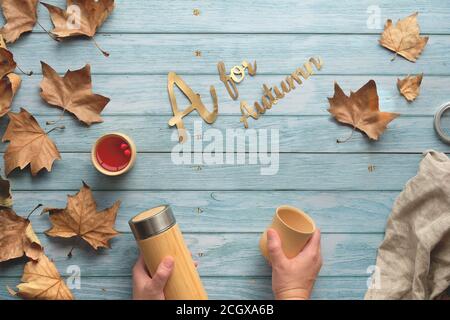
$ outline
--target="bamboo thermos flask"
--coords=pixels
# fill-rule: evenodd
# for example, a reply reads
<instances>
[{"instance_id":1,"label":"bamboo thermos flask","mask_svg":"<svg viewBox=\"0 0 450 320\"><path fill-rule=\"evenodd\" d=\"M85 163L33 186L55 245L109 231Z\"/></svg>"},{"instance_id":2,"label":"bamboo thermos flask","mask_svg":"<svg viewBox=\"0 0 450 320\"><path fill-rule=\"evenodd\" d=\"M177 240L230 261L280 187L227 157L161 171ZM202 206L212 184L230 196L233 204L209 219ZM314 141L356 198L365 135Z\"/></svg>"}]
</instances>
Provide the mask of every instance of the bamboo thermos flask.
<instances>
[{"instance_id":1,"label":"bamboo thermos flask","mask_svg":"<svg viewBox=\"0 0 450 320\"><path fill-rule=\"evenodd\" d=\"M139 246L147 267L151 275L155 273L161 261L167 256L172 256L175 261L174 268L164 290L165 298L169 300L204 300L208 299L207 294L203 286L193 260L183 238L182 234L169 205L162 205L141 213L130 220L129 224Z\"/></svg>"}]
</instances>

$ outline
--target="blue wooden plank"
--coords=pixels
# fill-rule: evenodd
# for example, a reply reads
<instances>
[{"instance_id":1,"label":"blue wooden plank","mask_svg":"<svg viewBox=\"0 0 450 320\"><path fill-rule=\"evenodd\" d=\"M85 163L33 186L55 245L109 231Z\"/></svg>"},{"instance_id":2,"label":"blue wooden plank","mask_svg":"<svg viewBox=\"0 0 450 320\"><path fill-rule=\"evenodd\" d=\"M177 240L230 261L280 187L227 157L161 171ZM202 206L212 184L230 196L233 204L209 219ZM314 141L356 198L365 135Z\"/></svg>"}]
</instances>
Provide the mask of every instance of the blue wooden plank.
<instances>
[{"instance_id":1,"label":"blue wooden plank","mask_svg":"<svg viewBox=\"0 0 450 320\"><path fill-rule=\"evenodd\" d=\"M450 99L447 93L450 83L450 77L438 77L425 75L422 83L420 96L413 103L409 103L399 94L396 83L397 79L405 76L401 74L393 76L329 76L317 74L291 94L287 95L283 99L273 111L269 111L265 116L278 115L328 115L327 109L328 105L327 97L333 96L334 82L338 82L345 92L355 91L371 79L376 80L380 102L380 108L385 111L399 113L403 115L433 115L441 104ZM108 115L165 115L170 116L172 112L167 91L167 75L93 75L94 92L104 95L112 99L103 112ZM208 91L210 85L214 85L218 96L219 106L219 115L240 115L239 101L245 100L251 103L261 97L263 84L277 84L283 78L278 75L262 75L258 74L252 78L248 78L238 86L240 97L238 101L233 101L229 96L217 74L213 75L182 75L183 79L197 92L201 94L203 102L212 109L212 102ZM39 89L42 76L36 75L29 77L24 76L21 88L13 101L13 109L18 110L19 107L26 107L28 111L36 115L60 115L60 109L51 107L39 98ZM177 100L180 106L185 106L188 102L181 93L176 91Z\"/></svg>"},{"instance_id":2,"label":"blue wooden plank","mask_svg":"<svg viewBox=\"0 0 450 320\"><path fill-rule=\"evenodd\" d=\"M116 229L121 232L129 232L128 220L138 213L163 203L170 203L176 216L178 222L184 232L260 232L268 226L273 216L276 207L283 204L288 204L301 208L311 216L323 233L380 233L384 232L386 221L398 192L372 192L368 191L354 192L350 191L322 192L309 191L295 192L285 191L261 193L252 191L216 191L212 192L198 191L147 192L135 191L94 191L94 196L99 210L109 207L119 198L122 202L116 222ZM15 211L20 215L24 215L36 205L40 203L47 207L65 208L67 201L67 194L75 194L77 190L71 191L21 191L13 192ZM46 215L32 215L31 219L35 232L43 232L50 227L49 221Z\"/></svg>"},{"instance_id":3,"label":"blue wooden plank","mask_svg":"<svg viewBox=\"0 0 450 320\"><path fill-rule=\"evenodd\" d=\"M393 53L378 45L378 35L352 35L350 40L348 35L314 34L316 35L262 34L245 35L218 34L103 34L95 37L101 47L110 52L111 56L107 58L100 54L92 42L86 39L74 39L62 42L51 41L46 34L36 34L22 40L11 48L19 65L24 69L40 73L41 69L40 60L47 62L59 72L65 72L68 68L77 69L91 62L93 74L166 74L170 71L187 74L217 74L217 63L222 60L230 67L244 60L258 61L258 74L274 74L287 75L293 72L312 56L321 56L325 62L321 74L346 75L392 75L424 72L428 75L449 75L450 55L450 35L435 35L431 37L425 50L415 64L399 57L392 62ZM202 52L201 58L195 55L196 50Z\"/></svg>"},{"instance_id":4,"label":"blue wooden plank","mask_svg":"<svg viewBox=\"0 0 450 320\"><path fill-rule=\"evenodd\" d=\"M374 2L369 0L355 1L304 0L303 1L289 0L278 2L267 0L257 2L250 0L208 1L158 0L154 1L142 0L116 0L116 8L110 18L99 31L103 32L126 33L180 33L192 32L203 33L207 32L228 33L351 33L380 33L386 19L390 18L396 20L417 11L420 12L419 20L424 33L448 33L450 29L450 14L448 4L444 0L422 1L398 0L397 1L381 0ZM51 26L47 10L40 5L39 12L39 20L48 30ZM46 0L48 2L65 8L65 0ZM379 12L379 22L371 18ZM34 32L43 32L37 25ZM198 15L193 14L195 9L199 11Z\"/></svg>"},{"instance_id":5,"label":"blue wooden plank","mask_svg":"<svg viewBox=\"0 0 450 320\"><path fill-rule=\"evenodd\" d=\"M267 276L271 275L271 270L259 250L259 240L261 233L183 233L187 243L195 259L200 263L198 269L201 276ZM131 274L131 268L134 264L138 255L138 247L132 234L124 233L111 240L112 249L100 249L97 253L84 242L73 239L50 238L42 234L38 235L49 257L54 260L59 270L66 270L68 266L75 264L79 266L83 274L87 276L103 276L106 270L108 276L126 276ZM324 263L320 273L321 276L366 276L368 267L375 264L376 251L383 238L383 234L323 234L321 247ZM24 259L3 262L0 276L21 276ZM72 252L73 256L69 259L67 255L73 246L77 248Z\"/></svg>"},{"instance_id":6,"label":"blue wooden plank","mask_svg":"<svg viewBox=\"0 0 450 320\"><path fill-rule=\"evenodd\" d=\"M229 299L233 300L240 299L246 300L261 299L273 299L271 287L271 279L266 277L261 278L243 277L203 277L202 281L208 293L210 299ZM76 299L80 300L87 299L91 300L104 299L108 300L117 299L131 299L131 294L132 290L130 277L85 277L82 275L80 289L74 288L72 290ZM362 277L319 277L316 282L312 295L312 299L362 299L366 290L366 278ZM0 278L0 287L3 288L7 285L12 288L20 282L20 278ZM0 289L0 299L15 299L8 294L6 290Z\"/></svg>"},{"instance_id":7,"label":"blue wooden plank","mask_svg":"<svg viewBox=\"0 0 450 320\"><path fill-rule=\"evenodd\" d=\"M422 155L414 154L280 154L278 172L274 175L261 175L261 169L269 166L260 164L238 165L225 164L221 165L173 165L170 153L140 153L134 168L125 175L117 177L108 177L100 173L92 166L89 153L64 153L61 161L57 161L51 173L43 171L33 178L29 171L21 172L17 170L10 174L14 190L71 190L79 188L83 179L96 190L258 190L401 190L406 182L416 174ZM273 170L277 167L273 158ZM226 161L226 154L218 154L223 156Z\"/></svg>"},{"instance_id":8,"label":"blue wooden plank","mask_svg":"<svg viewBox=\"0 0 450 320\"><path fill-rule=\"evenodd\" d=\"M400 117L390 124L385 132L378 141L370 141L365 134L358 132L349 142L340 144L336 143L336 139L347 137L353 128L339 124L329 116L276 116L278 108L283 109L278 104L258 120L249 119L249 128L267 130L267 136L270 144L273 133L271 130L279 130L279 152L375 152L420 153L429 148L450 152L450 146L442 142L437 136L433 127L433 117ZM139 152L171 152L178 141L177 131L175 127L170 128L167 123L171 116L104 116L104 124L87 127L70 115L66 115L63 121L59 123L65 125L65 130L51 135L61 152L90 152L92 146L101 135L111 132L124 131L134 140ZM263 137L265 131L245 130L243 124L239 122L240 115L226 116L220 116L212 126L203 122L199 116L193 115L185 118L185 125L192 138L201 143L200 139L204 138L203 149L212 143L207 137L208 129L218 129L223 138L223 150L215 150L218 152L226 150L225 140L230 130L241 130L236 132L240 137L236 142L237 147L232 150L240 152L254 152L255 143L250 140L251 136ZM38 121L43 127L47 121L58 121L58 116L36 116ZM0 132L5 131L8 121L0 119ZM5 151L7 145L3 143L0 147L1 152ZM201 130L194 131L195 123L201 126ZM450 122L443 127L450 128Z\"/></svg>"}]
</instances>

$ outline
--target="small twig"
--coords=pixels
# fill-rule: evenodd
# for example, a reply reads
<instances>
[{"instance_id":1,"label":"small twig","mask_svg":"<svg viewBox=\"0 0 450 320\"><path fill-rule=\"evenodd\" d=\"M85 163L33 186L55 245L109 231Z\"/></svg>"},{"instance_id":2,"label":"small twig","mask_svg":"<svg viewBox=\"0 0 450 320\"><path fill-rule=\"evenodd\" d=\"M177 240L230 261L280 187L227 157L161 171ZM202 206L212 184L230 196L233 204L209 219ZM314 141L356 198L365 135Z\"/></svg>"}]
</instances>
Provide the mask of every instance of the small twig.
<instances>
[{"instance_id":1,"label":"small twig","mask_svg":"<svg viewBox=\"0 0 450 320\"><path fill-rule=\"evenodd\" d=\"M32 76L33 75L33 71L27 72L25 72L25 71L21 69L19 65L16 65L16 68L20 70L22 74L29 76Z\"/></svg>"},{"instance_id":2,"label":"small twig","mask_svg":"<svg viewBox=\"0 0 450 320\"><path fill-rule=\"evenodd\" d=\"M351 133L348 137L343 140L341 139L337 139L336 142L339 143L344 143L351 139L353 135L354 131L355 133L356 128L354 127L351 132Z\"/></svg>"},{"instance_id":3,"label":"small twig","mask_svg":"<svg viewBox=\"0 0 450 320\"><path fill-rule=\"evenodd\" d=\"M398 54L396 51L394 55L391 60L392 61L394 61L396 58Z\"/></svg>"},{"instance_id":4,"label":"small twig","mask_svg":"<svg viewBox=\"0 0 450 320\"><path fill-rule=\"evenodd\" d=\"M53 131L56 130L61 130L65 129L65 126L63 125L61 126L55 127L46 132L47 135Z\"/></svg>"},{"instance_id":5,"label":"small twig","mask_svg":"<svg viewBox=\"0 0 450 320\"><path fill-rule=\"evenodd\" d=\"M39 208L43 206L42 204L38 204L28 215L26 219L29 220L30 217L33 213L34 212Z\"/></svg>"},{"instance_id":6,"label":"small twig","mask_svg":"<svg viewBox=\"0 0 450 320\"><path fill-rule=\"evenodd\" d=\"M110 55L109 53L101 48L94 38L95 37L91 37L91 39L96 47L97 47L105 57L109 57Z\"/></svg>"},{"instance_id":7,"label":"small twig","mask_svg":"<svg viewBox=\"0 0 450 320\"><path fill-rule=\"evenodd\" d=\"M73 254L72 253L76 246L77 247L78 247L80 243L80 238L78 238L80 237L76 238L76 242L72 247L71 249L67 255L67 256L69 259L72 258Z\"/></svg>"},{"instance_id":8,"label":"small twig","mask_svg":"<svg viewBox=\"0 0 450 320\"><path fill-rule=\"evenodd\" d=\"M72 247L68 254L67 255L67 256L69 259L72 258L72 253L75 248L75 246L72 246Z\"/></svg>"},{"instance_id":9,"label":"small twig","mask_svg":"<svg viewBox=\"0 0 450 320\"><path fill-rule=\"evenodd\" d=\"M47 120L46 125L54 125L63 119L66 109L64 108L61 114L57 120L55 121L48 121Z\"/></svg>"},{"instance_id":10,"label":"small twig","mask_svg":"<svg viewBox=\"0 0 450 320\"><path fill-rule=\"evenodd\" d=\"M41 25L39 21L37 21L37 23L49 36L51 38L55 41L59 42L60 40L53 35L52 33L47 30Z\"/></svg>"}]
</instances>

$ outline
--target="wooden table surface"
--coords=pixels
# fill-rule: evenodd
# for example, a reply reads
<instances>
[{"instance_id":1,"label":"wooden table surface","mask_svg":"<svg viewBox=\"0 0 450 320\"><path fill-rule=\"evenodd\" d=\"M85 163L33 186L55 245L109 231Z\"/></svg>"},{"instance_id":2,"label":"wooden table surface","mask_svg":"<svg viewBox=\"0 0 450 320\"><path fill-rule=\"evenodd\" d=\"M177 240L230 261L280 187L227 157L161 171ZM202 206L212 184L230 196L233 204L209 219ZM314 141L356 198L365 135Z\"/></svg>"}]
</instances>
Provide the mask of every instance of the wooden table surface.
<instances>
[{"instance_id":1,"label":"wooden table surface","mask_svg":"<svg viewBox=\"0 0 450 320\"><path fill-rule=\"evenodd\" d=\"M375 28L366 27L374 1L331 1L319 0L251 1L117 0L115 10L96 36L98 43L112 55L104 58L89 40L77 39L60 43L53 41L37 27L10 47L22 69L35 71L32 77L23 76L23 84L13 104L13 111L25 106L41 124L58 118L61 110L49 107L39 96L40 60L45 61L61 73L91 64L95 92L110 97L111 101L104 112L104 123L85 127L68 114L63 118L67 129L50 134L63 155L51 172L32 177L28 169L10 174L17 213L24 214L39 203L53 207L65 207L67 194L74 194L85 180L92 187L100 209L111 205L117 198L123 201L115 227L123 234L112 240L112 249L96 252L85 245L75 249L72 259L65 257L74 242L46 237L43 233L49 226L47 216L33 215L32 223L45 248L47 255L53 259L62 275L69 276L74 264L81 269L81 289L72 289L77 299L129 299L131 291L131 269L139 253L126 221L136 213L162 203L171 203L194 257L200 262L199 270L210 297L214 299L241 299L272 298L269 268L258 252L258 238L271 219L275 208L284 203L302 208L312 216L322 231L324 264L314 291L314 299L362 299L365 292L369 266L375 263L376 254L392 204L408 179L415 175L423 151L431 148L449 153L450 147L440 142L433 129L433 116L439 106L450 99L450 3L446 1L378 0L381 23ZM179 166L172 164L170 153L174 144L169 138L174 130L166 124L172 114L167 92L167 72L176 71L197 92L201 93L208 108L212 107L208 86L215 85L219 101L219 116L212 128L241 128L239 102L230 99L218 76L216 65L222 59L228 69L244 60L258 62L258 74L254 77L248 77L238 86L243 100L254 101L260 98L262 83L277 84L310 56L321 56L325 64L323 70L281 101L257 121L249 121L252 128L278 128L280 132L280 169L276 176L262 176L257 165ZM377 81L381 110L401 113L378 142L372 142L358 132L350 142L338 145L335 139L348 135L350 129L335 122L327 112L327 97L333 96L333 82L337 81L347 93L360 87L370 79ZM90 162L90 147L100 135L112 131L121 131L135 139L139 153L136 165L130 173L117 178L105 177L95 171ZM400 57L391 62L392 53L377 44L385 20L402 18L418 10L422 33L430 35L428 46L415 64ZM425 72L420 97L413 103L407 103L396 88L396 77ZM4 285L18 285L25 259L0 264L0 298L9 298ZM47 11L41 5L38 20L47 28L51 27ZM194 113L184 119L188 129L199 117ZM64 0L48 0L53 4L65 7ZM5 130L7 119L1 119L1 132Z\"/></svg>"}]
</instances>

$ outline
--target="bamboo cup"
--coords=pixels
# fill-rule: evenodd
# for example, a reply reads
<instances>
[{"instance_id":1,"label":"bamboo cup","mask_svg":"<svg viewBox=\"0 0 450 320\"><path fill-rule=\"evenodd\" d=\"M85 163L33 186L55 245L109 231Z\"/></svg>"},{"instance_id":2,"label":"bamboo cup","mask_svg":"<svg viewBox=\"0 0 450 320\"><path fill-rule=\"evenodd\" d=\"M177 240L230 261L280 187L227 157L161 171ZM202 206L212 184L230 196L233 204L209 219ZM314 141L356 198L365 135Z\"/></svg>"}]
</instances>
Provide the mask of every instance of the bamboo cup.
<instances>
[{"instance_id":1,"label":"bamboo cup","mask_svg":"<svg viewBox=\"0 0 450 320\"><path fill-rule=\"evenodd\" d=\"M128 136L124 134L116 132L112 132L114 133L109 133L102 136L96 141L92 148L91 153L91 160L95 168L100 172L108 176L116 176L121 175L129 171L133 167L136 160L137 153L135 144L133 140ZM115 136L120 138L127 142L130 148L131 153L130 160L126 167L118 171L110 171L102 167L98 161L96 153L97 147L102 140L111 136Z\"/></svg>"},{"instance_id":2,"label":"bamboo cup","mask_svg":"<svg viewBox=\"0 0 450 320\"><path fill-rule=\"evenodd\" d=\"M280 237L283 251L288 258L292 258L299 254L300 252L311 237L315 230L315 223L309 216L302 211L294 207L286 205L284 205L277 208L272 222L268 229L271 228L277 231L277 232ZM263 256L268 260L269 260L267 245L267 229L261 237L259 245L260 245L260 250Z\"/></svg>"},{"instance_id":3,"label":"bamboo cup","mask_svg":"<svg viewBox=\"0 0 450 320\"><path fill-rule=\"evenodd\" d=\"M208 300L207 294L203 286L191 255L185 243L181 232L170 207L167 205L162 205L141 213L130 220L129 224L131 228L139 246L147 267L151 275L155 273L162 260L167 256L172 256L175 261L174 268L164 290L165 298L169 300Z\"/></svg>"}]
</instances>

